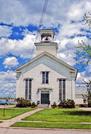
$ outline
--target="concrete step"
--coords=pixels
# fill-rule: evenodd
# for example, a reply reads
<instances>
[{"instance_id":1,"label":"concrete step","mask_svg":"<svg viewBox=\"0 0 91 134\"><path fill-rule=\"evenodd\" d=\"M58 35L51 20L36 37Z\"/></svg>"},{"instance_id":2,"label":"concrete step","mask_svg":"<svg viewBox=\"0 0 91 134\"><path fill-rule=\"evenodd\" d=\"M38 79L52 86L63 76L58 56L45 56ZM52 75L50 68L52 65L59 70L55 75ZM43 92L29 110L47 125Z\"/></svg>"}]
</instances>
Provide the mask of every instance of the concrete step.
<instances>
[{"instance_id":1,"label":"concrete step","mask_svg":"<svg viewBox=\"0 0 91 134\"><path fill-rule=\"evenodd\" d=\"M39 104L38 107L41 108L48 108L50 106L47 104Z\"/></svg>"}]
</instances>

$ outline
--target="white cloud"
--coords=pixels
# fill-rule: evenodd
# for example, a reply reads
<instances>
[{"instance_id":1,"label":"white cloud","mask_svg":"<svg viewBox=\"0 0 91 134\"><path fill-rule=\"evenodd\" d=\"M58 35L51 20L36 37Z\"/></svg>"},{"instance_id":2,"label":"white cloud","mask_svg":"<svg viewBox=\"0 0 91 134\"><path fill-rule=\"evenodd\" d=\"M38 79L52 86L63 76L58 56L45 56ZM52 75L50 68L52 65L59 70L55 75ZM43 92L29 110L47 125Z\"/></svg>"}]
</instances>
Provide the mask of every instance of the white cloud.
<instances>
[{"instance_id":1,"label":"white cloud","mask_svg":"<svg viewBox=\"0 0 91 134\"><path fill-rule=\"evenodd\" d=\"M6 67L11 66L17 66L19 64L17 58L15 57L9 57L5 59L3 63Z\"/></svg>"},{"instance_id":2,"label":"white cloud","mask_svg":"<svg viewBox=\"0 0 91 134\"><path fill-rule=\"evenodd\" d=\"M8 53L14 54L16 56L27 57L31 57L33 53L34 47L35 35L31 34L27 34L24 38L23 40L16 40L6 39L2 38L0 41L0 55L6 55Z\"/></svg>"},{"instance_id":3,"label":"white cloud","mask_svg":"<svg viewBox=\"0 0 91 134\"><path fill-rule=\"evenodd\" d=\"M61 51L58 55L58 57L63 60L65 61L72 66L76 64L76 62L74 58L75 54L74 51L70 51L72 50L68 51L64 51L63 54Z\"/></svg>"},{"instance_id":4,"label":"white cloud","mask_svg":"<svg viewBox=\"0 0 91 134\"><path fill-rule=\"evenodd\" d=\"M91 80L91 64L89 64L86 68L86 69L83 73L85 79Z\"/></svg>"},{"instance_id":5,"label":"white cloud","mask_svg":"<svg viewBox=\"0 0 91 134\"><path fill-rule=\"evenodd\" d=\"M11 33L11 29L9 27L5 26L0 26L0 37L8 37Z\"/></svg>"},{"instance_id":6,"label":"white cloud","mask_svg":"<svg viewBox=\"0 0 91 134\"><path fill-rule=\"evenodd\" d=\"M10 23L8 24L13 23L17 25L18 24L19 25L23 24L27 24L28 21L29 23L30 16L29 18L29 14L24 6L21 1L17 0L11 1L13 0L5 0L7 1L0 0L0 11L1 9L0 16L0 20L3 22L8 23Z\"/></svg>"},{"instance_id":7,"label":"white cloud","mask_svg":"<svg viewBox=\"0 0 91 134\"><path fill-rule=\"evenodd\" d=\"M34 50L33 52L34 49L35 35L29 34L27 34L23 40L18 40L20 41L14 40L8 40L8 44L9 43L8 45L13 45L15 47L13 48L11 53L15 55L18 55L22 57L28 57L26 58L31 57L32 57Z\"/></svg>"},{"instance_id":8,"label":"white cloud","mask_svg":"<svg viewBox=\"0 0 91 134\"><path fill-rule=\"evenodd\" d=\"M26 25L31 23L35 24L39 24L39 22L42 12L42 10L44 2L43 0L34 1L30 0L27 0L27 3L26 0L13 0L15 1L9 0L5 0L7 1L0 0L0 19L3 22L10 23L14 23L14 25ZM90 8L91 1L89 0L75 0L77 1L71 0L53 0L51 1L49 1L48 4L46 13L44 17L44 21L43 24L48 24L46 25L53 24L62 23L69 20L70 19L76 19L82 17L81 14L82 16L84 12L82 11L88 11Z\"/></svg>"},{"instance_id":9,"label":"white cloud","mask_svg":"<svg viewBox=\"0 0 91 134\"><path fill-rule=\"evenodd\" d=\"M16 76L15 72L11 71L6 71L8 72L0 72L0 97L15 97L15 96L16 92L15 94L16 84Z\"/></svg>"},{"instance_id":10,"label":"white cloud","mask_svg":"<svg viewBox=\"0 0 91 134\"><path fill-rule=\"evenodd\" d=\"M46 14L44 18L43 24L48 26L52 25L61 24L62 28L61 27L60 32L57 40L59 40L59 51L58 56L63 58L66 62L72 65L74 65L76 62L73 57L75 56L75 48L78 44L78 40L85 40L87 43L87 38L84 36L80 37L76 37L77 34L83 34L85 35L85 32L81 32L80 29L82 28L86 28L86 25L81 24L81 22L74 23L70 23L71 20L76 21L81 20L83 17L84 13L90 11L91 9L91 0L75 0L77 1L71 0L52 0L54 1L49 1ZM32 23L33 24L39 24L39 21L41 16L43 4L43 0L34 1L30 0L21 0L17 0L11 1L13 0L9 0L3 1L5 0L0 0L0 21L8 24L13 23L13 25L27 25ZM19 40L3 39L5 38L0 39L0 54L1 56L5 56L6 54L10 53L16 56L27 57L32 57L34 50L34 45L35 37L36 36L31 33L27 33L27 30L25 34L25 38L23 40ZM8 93L8 91L13 92L15 92L15 80L16 82L15 73L13 72L3 72L1 73L0 74L0 90L4 95L4 93ZM80 79L86 78L86 79L90 78L89 74L91 74L90 70L91 66L88 66L85 72L81 73L78 78ZM9 29L5 27L0 27L0 35L2 36L4 35L8 37L10 35L11 29ZM5 59L4 63L9 66L12 65L18 64L16 59L15 58L12 62L12 58L10 59ZM67 38L68 36L75 36L74 38L73 39Z\"/></svg>"},{"instance_id":11,"label":"white cloud","mask_svg":"<svg viewBox=\"0 0 91 134\"><path fill-rule=\"evenodd\" d=\"M87 82L90 80L91 80L91 64L90 64L85 68L87 69L83 72L78 73L77 78L77 82L83 82L84 84L84 81Z\"/></svg>"},{"instance_id":12,"label":"white cloud","mask_svg":"<svg viewBox=\"0 0 91 134\"><path fill-rule=\"evenodd\" d=\"M75 53L77 48L75 47L79 46L79 43L77 42L82 42L80 41L85 40L85 41L88 45L87 41L88 42L86 37L84 36L82 37L74 37L73 39L64 37L61 39L60 38L60 42L58 46L59 47L58 56L60 58L61 58L69 64L73 66L74 65L79 61L77 61L73 58L76 57L76 53Z\"/></svg>"},{"instance_id":13,"label":"white cloud","mask_svg":"<svg viewBox=\"0 0 91 134\"><path fill-rule=\"evenodd\" d=\"M8 71L6 72L0 72L0 81L4 79L7 79L8 83L11 78L14 82L16 79L16 73L12 71Z\"/></svg>"},{"instance_id":14,"label":"white cloud","mask_svg":"<svg viewBox=\"0 0 91 134\"><path fill-rule=\"evenodd\" d=\"M84 13L83 12L83 4L81 3L77 4L76 6L76 4L72 5L72 6L69 11L68 14L68 18L70 18L72 20L77 20L81 19Z\"/></svg>"},{"instance_id":15,"label":"white cloud","mask_svg":"<svg viewBox=\"0 0 91 134\"><path fill-rule=\"evenodd\" d=\"M62 28L60 32L61 32L61 38L68 36L74 36L78 34L82 34L81 33L80 29L84 27L85 26L80 23L72 23L68 22L70 23L65 23Z\"/></svg>"},{"instance_id":16,"label":"white cloud","mask_svg":"<svg viewBox=\"0 0 91 134\"><path fill-rule=\"evenodd\" d=\"M43 25L46 25L50 27L50 25L53 26L57 24L59 24L63 25L63 33L61 34L67 34L66 31L67 28L68 30L67 29L68 34L70 34L79 33L79 27L76 23L75 25L68 24L66 24L70 22L70 20L81 20L83 17L84 13L89 11L91 10L90 5L91 5L91 1L89 0L85 0L81 1L77 0L76 1L72 0L57 0L57 3L56 0L53 0L53 2L49 1L48 4L46 14L44 16ZM5 0L7 1L0 0L0 21L6 23L12 24L13 22L13 25L27 25L32 23L33 24L37 24L39 25L40 18L42 13L43 4L44 4L43 0L34 1L30 0L27 1L27 2L24 0L21 1L17 0L11 1L13 0ZM8 35L7 31L6 32ZM5 29L4 27L3 29ZM5 10L6 9L8 10Z\"/></svg>"},{"instance_id":17,"label":"white cloud","mask_svg":"<svg viewBox=\"0 0 91 134\"><path fill-rule=\"evenodd\" d=\"M91 8L90 4L91 6L91 1L89 0L82 0L84 1L80 1L76 4L74 4L71 6L67 15L68 15L68 19L73 20L79 20L83 19L84 13L89 12L91 12Z\"/></svg>"}]
</instances>

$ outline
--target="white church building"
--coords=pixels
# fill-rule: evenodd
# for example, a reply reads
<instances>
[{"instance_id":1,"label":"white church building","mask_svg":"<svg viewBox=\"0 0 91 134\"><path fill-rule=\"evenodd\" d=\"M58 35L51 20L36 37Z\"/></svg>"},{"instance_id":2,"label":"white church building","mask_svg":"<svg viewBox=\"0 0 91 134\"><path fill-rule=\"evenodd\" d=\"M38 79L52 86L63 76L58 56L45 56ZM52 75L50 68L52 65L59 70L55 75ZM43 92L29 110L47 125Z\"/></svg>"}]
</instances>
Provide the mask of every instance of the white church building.
<instances>
[{"instance_id":1,"label":"white church building","mask_svg":"<svg viewBox=\"0 0 91 134\"><path fill-rule=\"evenodd\" d=\"M29 62L16 69L17 76L16 93L16 97L22 97L26 99L31 100L31 102L33 102L41 104L53 104L55 101L58 105L59 102L64 100L71 99L75 100L75 82L77 74L77 70L65 62L58 58L57 57L58 44L55 42L54 41L54 34L53 30L49 29L43 29L39 31L40 37L40 41L36 43L35 42L36 50L36 56Z\"/></svg>"}]
</instances>

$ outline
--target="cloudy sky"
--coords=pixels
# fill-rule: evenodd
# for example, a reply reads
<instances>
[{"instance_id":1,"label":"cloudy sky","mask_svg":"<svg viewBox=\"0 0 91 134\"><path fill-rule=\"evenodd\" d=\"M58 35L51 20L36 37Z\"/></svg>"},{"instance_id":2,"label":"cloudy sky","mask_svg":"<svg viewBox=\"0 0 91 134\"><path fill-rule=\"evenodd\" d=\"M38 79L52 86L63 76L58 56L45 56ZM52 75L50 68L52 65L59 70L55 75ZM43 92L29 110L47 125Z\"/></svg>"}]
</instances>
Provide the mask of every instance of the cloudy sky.
<instances>
[{"instance_id":1,"label":"cloudy sky","mask_svg":"<svg viewBox=\"0 0 91 134\"><path fill-rule=\"evenodd\" d=\"M29 61L34 56L35 50L34 43L36 39L36 34L39 28L39 24L42 12L44 1L45 0L0 0L0 96L4 96L15 97L16 77L15 71L17 67ZM79 63L79 57L82 55L76 55L76 46L78 46L78 41L84 40L87 43L89 43L91 38L91 31L88 26L87 26L83 20L84 13L86 13L91 12L91 0L49 0L47 5L46 14L44 15L42 27L51 28L55 30L56 34L56 38L55 40L59 43L58 48L58 57L66 61L71 65L78 69L79 73L78 74L78 79L84 79L91 78L91 65L89 64L88 66L83 64L84 60Z\"/></svg>"}]
</instances>

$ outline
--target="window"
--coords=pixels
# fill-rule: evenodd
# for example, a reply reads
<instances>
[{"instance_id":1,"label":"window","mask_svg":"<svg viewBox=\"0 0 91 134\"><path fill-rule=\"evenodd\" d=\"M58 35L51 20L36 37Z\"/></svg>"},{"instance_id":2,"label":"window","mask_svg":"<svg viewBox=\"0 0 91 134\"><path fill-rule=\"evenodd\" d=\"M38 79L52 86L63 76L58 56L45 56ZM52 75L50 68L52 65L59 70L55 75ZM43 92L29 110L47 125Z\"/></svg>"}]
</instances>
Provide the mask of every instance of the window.
<instances>
[{"instance_id":1,"label":"window","mask_svg":"<svg viewBox=\"0 0 91 134\"><path fill-rule=\"evenodd\" d=\"M63 100L65 100L65 80L63 80Z\"/></svg>"},{"instance_id":2,"label":"window","mask_svg":"<svg viewBox=\"0 0 91 134\"><path fill-rule=\"evenodd\" d=\"M29 99L31 99L31 79L29 79Z\"/></svg>"},{"instance_id":3,"label":"window","mask_svg":"<svg viewBox=\"0 0 91 134\"><path fill-rule=\"evenodd\" d=\"M28 95L27 97L28 93L28 79L26 79L25 82L25 99L27 99Z\"/></svg>"},{"instance_id":4,"label":"window","mask_svg":"<svg viewBox=\"0 0 91 134\"><path fill-rule=\"evenodd\" d=\"M31 99L31 87L32 79L25 79L25 99Z\"/></svg>"},{"instance_id":5,"label":"window","mask_svg":"<svg viewBox=\"0 0 91 134\"><path fill-rule=\"evenodd\" d=\"M65 79L59 79L59 100L61 101L65 100Z\"/></svg>"},{"instance_id":6,"label":"window","mask_svg":"<svg viewBox=\"0 0 91 134\"><path fill-rule=\"evenodd\" d=\"M42 72L42 84L48 84L49 82L49 72L45 71L47 72Z\"/></svg>"}]
</instances>

